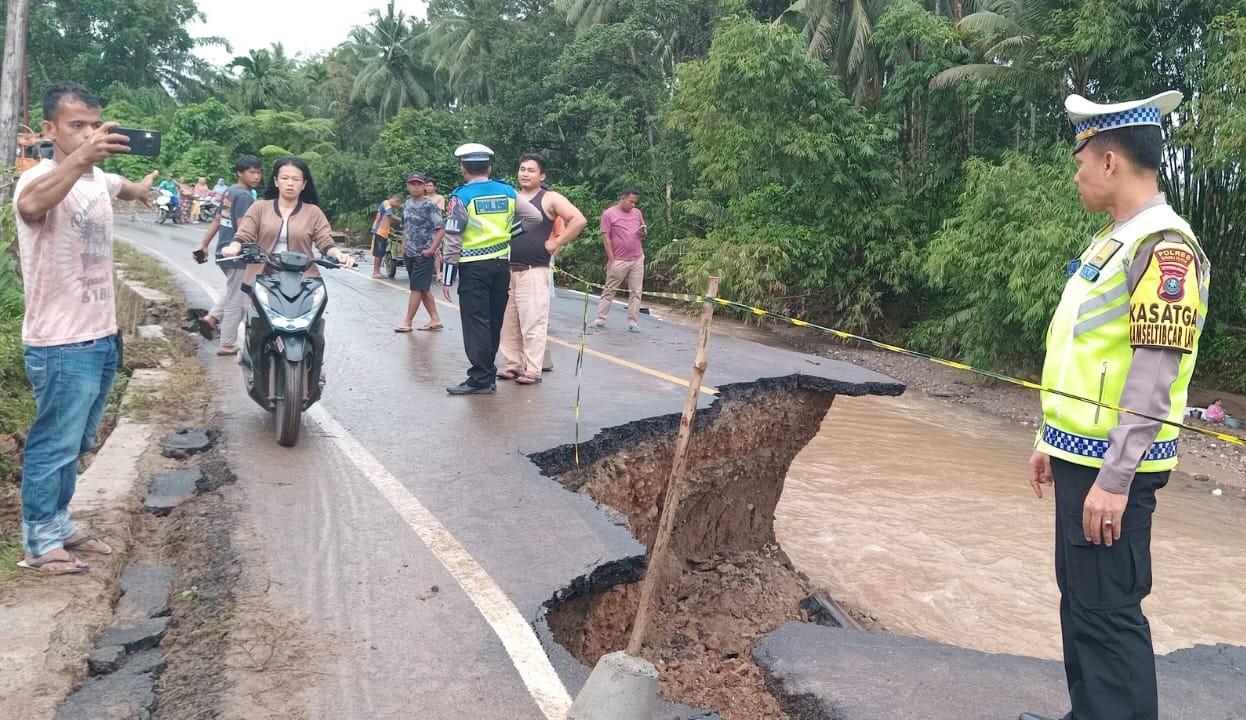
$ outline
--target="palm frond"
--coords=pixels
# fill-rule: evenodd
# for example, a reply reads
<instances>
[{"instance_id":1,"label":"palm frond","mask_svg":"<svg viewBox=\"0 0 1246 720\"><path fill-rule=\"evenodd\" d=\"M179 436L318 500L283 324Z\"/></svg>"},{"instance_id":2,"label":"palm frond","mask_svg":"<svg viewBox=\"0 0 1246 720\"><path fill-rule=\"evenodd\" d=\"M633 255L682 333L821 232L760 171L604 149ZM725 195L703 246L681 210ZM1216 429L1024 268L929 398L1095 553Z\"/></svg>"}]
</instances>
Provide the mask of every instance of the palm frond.
<instances>
[{"instance_id":1,"label":"palm frond","mask_svg":"<svg viewBox=\"0 0 1246 720\"><path fill-rule=\"evenodd\" d=\"M990 63L977 63L958 66L940 72L930 80L929 87L934 90L947 88L966 80L978 80L990 82L1007 81L1017 74L1016 68Z\"/></svg>"},{"instance_id":2,"label":"palm frond","mask_svg":"<svg viewBox=\"0 0 1246 720\"><path fill-rule=\"evenodd\" d=\"M1002 36L1014 36L1027 34L1026 30L1012 18L990 11L980 11L963 17L957 27L963 30L977 34L987 38L994 38Z\"/></svg>"}]
</instances>

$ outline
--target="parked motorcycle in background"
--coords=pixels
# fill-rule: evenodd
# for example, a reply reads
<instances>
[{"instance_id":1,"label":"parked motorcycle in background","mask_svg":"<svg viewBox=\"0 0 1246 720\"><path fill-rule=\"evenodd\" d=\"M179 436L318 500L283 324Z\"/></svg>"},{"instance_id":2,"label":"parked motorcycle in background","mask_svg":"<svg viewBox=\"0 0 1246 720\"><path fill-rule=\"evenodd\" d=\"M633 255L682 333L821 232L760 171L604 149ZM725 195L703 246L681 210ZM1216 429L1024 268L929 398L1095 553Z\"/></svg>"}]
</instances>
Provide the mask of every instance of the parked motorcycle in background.
<instances>
[{"instance_id":1,"label":"parked motorcycle in background","mask_svg":"<svg viewBox=\"0 0 1246 720\"><path fill-rule=\"evenodd\" d=\"M215 217L220 208L220 204L215 198L206 198L200 201L200 210L199 219L203 222L207 223L212 221Z\"/></svg>"},{"instance_id":2,"label":"parked motorcycle in background","mask_svg":"<svg viewBox=\"0 0 1246 720\"><path fill-rule=\"evenodd\" d=\"M157 214L157 223L163 223L167 220L176 224L179 201L178 198L168 191L159 189L152 189L156 195L155 202L155 206Z\"/></svg>"}]
</instances>

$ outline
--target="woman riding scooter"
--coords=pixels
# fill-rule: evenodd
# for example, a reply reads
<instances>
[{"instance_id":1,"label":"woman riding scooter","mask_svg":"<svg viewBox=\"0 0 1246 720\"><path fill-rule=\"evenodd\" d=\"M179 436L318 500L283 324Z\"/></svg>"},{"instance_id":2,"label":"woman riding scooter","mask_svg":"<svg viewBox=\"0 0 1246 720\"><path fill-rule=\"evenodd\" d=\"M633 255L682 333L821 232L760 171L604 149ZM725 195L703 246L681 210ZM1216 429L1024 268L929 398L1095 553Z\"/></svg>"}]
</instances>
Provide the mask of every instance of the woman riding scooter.
<instances>
[{"instance_id":1,"label":"woman riding scooter","mask_svg":"<svg viewBox=\"0 0 1246 720\"><path fill-rule=\"evenodd\" d=\"M332 237L330 223L318 205L318 196L310 170L304 161L288 155L275 163L262 199L253 204L244 217L238 220L233 242L220 251L223 257L235 257L241 252L243 243L256 243L264 253L297 252L311 257L317 248L346 268L354 267L354 258L337 247ZM255 279L264 269L264 265L254 264L248 266L241 289L249 295L252 291ZM312 332L312 340L317 356L323 358L323 322L322 318ZM318 267L312 263L305 272L304 276L319 276ZM245 363L250 356L244 356Z\"/></svg>"}]
</instances>

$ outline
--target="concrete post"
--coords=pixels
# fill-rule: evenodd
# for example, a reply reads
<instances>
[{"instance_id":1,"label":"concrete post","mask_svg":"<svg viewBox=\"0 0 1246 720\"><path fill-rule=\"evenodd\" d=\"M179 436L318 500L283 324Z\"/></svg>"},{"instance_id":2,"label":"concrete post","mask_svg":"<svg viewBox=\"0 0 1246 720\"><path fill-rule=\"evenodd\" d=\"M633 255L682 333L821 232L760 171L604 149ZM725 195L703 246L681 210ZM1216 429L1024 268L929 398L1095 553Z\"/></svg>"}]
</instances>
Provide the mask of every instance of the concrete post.
<instances>
[{"instance_id":1,"label":"concrete post","mask_svg":"<svg viewBox=\"0 0 1246 720\"><path fill-rule=\"evenodd\" d=\"M567 720L650 720L658 693L658 673L655 667L645 659L631 656L625 652L619 651L602 656L568 712Z\"/></svg>"}]
</instances>

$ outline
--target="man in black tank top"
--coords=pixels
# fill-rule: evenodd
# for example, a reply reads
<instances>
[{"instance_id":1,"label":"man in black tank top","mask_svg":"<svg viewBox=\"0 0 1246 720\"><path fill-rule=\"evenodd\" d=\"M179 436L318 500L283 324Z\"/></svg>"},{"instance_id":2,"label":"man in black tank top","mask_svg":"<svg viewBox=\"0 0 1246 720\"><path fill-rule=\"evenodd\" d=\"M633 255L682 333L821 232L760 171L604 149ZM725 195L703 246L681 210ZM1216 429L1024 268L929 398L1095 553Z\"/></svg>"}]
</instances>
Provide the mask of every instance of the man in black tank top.
<instances>
[{"instance_id":1,"label":"man in black tank top","mask_svg":"<svg viewBox=\"0 0 1246 720\"><path fill-rule=\"evenodd\" d=\"M521 157L517 175L520 187L518 195L538 208L542 214L542 223L535 229L512 238L510 262L511 279L509 297L502 328L500 348L506 362L506 368L497 374L499 379L512 380L520 384L540 383L548 326L551 274L549 268L551 257L580 234L586 224L585 216L560 193L539 187L545 178L545 160L538 155L526 154ZM562 220L562 230L555 232L556 220Z\"/></svg>"}]
</instances>

